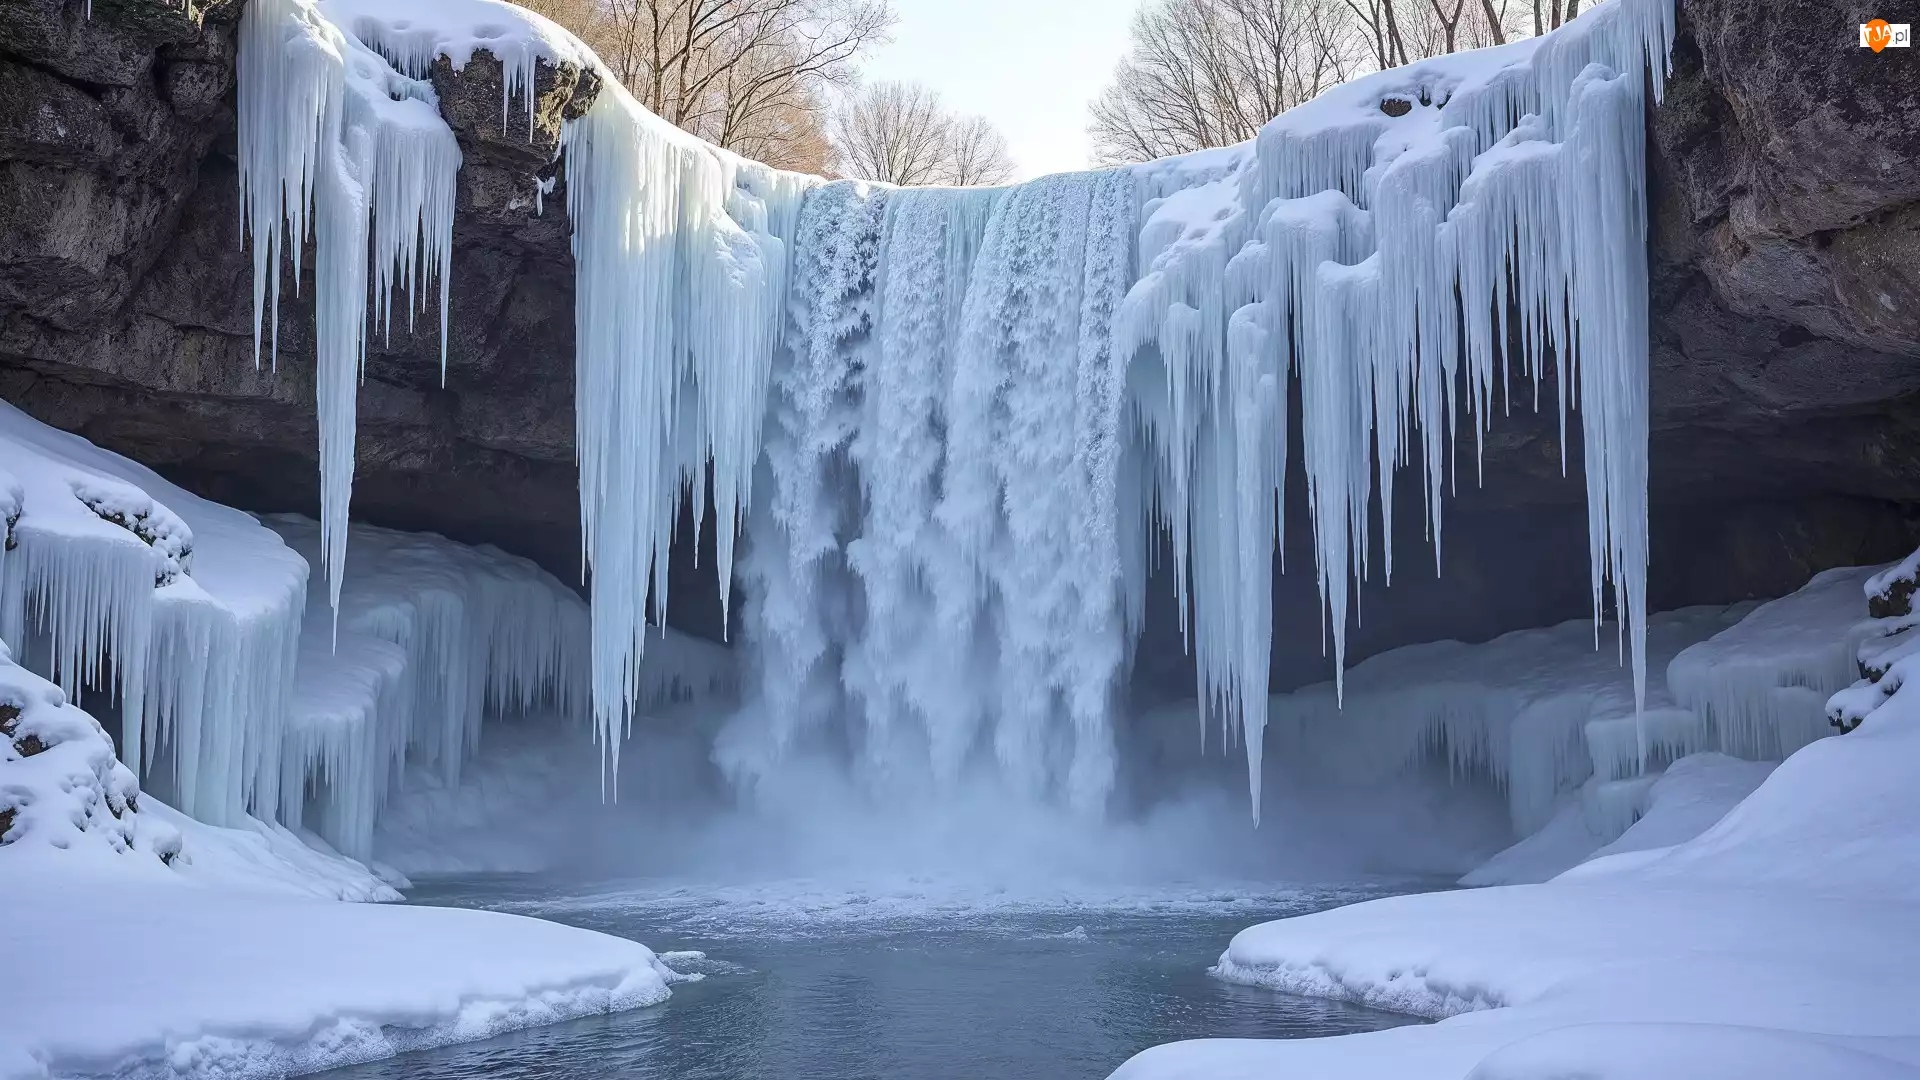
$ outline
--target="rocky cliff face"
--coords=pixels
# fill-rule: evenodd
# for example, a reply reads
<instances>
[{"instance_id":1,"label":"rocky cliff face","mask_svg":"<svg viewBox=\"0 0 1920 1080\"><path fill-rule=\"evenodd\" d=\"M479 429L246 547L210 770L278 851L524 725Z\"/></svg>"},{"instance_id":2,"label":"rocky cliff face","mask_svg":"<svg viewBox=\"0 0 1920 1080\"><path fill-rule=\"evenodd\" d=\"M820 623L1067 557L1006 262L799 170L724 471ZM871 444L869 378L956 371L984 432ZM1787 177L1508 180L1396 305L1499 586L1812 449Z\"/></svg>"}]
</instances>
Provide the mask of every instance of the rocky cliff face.
<instances>
[{"instance_id":1,"label":"rocky cliff face","mask_svg":"<svg viewBox=\"0 0 1920 1080\"><path fill-rule=\"evenodd\" d=\"M1818 567L1899 555L1914 543L1907 507L1920 502L1920 83L1907 56L1858 49L1853 6L1836 0L1682 0L1683 33L1665 103L1651 119L1654 242L1654 592L1658 606L1781 592ZM0 396L224 502L271 511L317 507L310 308L298 297L282 303L279 368L255 370L249 260L240 235L233 143L233 52L240 0L94 0L90 19L83 0L8 0L0 9ZM433 75L464 156L454 245L448 381L440 383L436 312L374 343L362 395L354 515L361 520L501 544L575 577L578 546L572 415L572 270L562 189L535 212L535 182L550 174L561 121L584 110L598 89L590 72L542 67L532 127L518 107L501 124L499 66L483 53L463 71ZM1399 582L1355 644L1362 653L1418 637L1484 634L1581 614L1586 605L1580 482L1561 478L1553 424L1517 415L1494 431L1485 492L1464 493L1447 526L1458 539L1440 583ZM719 629L709 590L676 583L677 621L712 634ZM1173 665L1179 646L1160 640L1144 649ZM1301 625L1303 656L1318 634Z\"/></svg>"}]
</instances>

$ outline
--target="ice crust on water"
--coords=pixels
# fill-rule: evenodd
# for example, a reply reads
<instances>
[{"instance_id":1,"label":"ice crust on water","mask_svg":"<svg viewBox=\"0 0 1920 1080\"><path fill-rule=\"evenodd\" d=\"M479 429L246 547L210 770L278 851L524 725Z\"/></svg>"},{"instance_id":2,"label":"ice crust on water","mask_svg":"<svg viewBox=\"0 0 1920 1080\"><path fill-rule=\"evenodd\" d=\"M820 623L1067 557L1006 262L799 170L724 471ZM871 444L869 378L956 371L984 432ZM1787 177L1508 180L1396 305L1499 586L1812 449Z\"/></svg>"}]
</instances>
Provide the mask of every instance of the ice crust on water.
<instances>
[{"instance_id":1,"label":"ice crust on water","mask_svg":"<svg viewBox=\"0 0 1920 1080\"><path fill-rule=\"evenodd\" d=\"M743 531L753 687L723 751L738 775L755 776L813 738L838 737L878 784L924 769L945 778L984 758L1020 788L1097 809L1113 783L1111 709L1142 606L1153 530L1169 533L1209 714L1246 744L1256 809L1272 614L1267 596L1285 478L1289 393L1298 378L1316 557L1338 695L1353 581L1366 577L1374 492L1389 530L1395 470L1416 460L1437 559L1457 425L1481 432L1509 395L1511 369L1558 385L1561 417L1576 408L1583 428L1596 621L1610 581L1638 706L1645 703L1646 324L1643 93L1660 93L1674 22L1671 0L1611 0L1546 37L1387 71L1343 85L1275 120L1250 145L1115 172L1049 177L1010 189L896 191L777 173L703 144L646 113L613 79L563 137L577 270L577 416L585 558L593 589L592 707L614 776L621 732L634 713L649 625L667 606L666 558L683 498L718 539L723 600L730 601L735 536ZM259 298L278 288L279 237L317 234L321 326L324 560L337 590L351 465L353 375L364 349L366 273L413 288L442 269L452 220L443 200L459 158L419 76L440 56L459 66L482 47L503 58L512 92L541 60L597 64L590 51L546 21L485 0L376 5L360 0L275 0L249 7L240 125ZM1385 95L1418 103L1400 118L1379 111Z\"/></svg>"}]
</instances>

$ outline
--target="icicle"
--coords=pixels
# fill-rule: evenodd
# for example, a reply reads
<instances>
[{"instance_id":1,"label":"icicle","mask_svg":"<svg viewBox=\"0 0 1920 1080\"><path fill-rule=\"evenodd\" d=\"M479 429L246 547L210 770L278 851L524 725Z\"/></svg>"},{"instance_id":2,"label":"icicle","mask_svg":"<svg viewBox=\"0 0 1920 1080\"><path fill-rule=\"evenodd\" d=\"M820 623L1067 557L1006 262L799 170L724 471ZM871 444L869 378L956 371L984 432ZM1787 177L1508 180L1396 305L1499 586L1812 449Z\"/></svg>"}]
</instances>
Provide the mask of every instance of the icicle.
<instances>
[{"instance_id":1,"label":"icicle","mask_svg":"<svg viewBox=\"0 0 1920 1080\"><path fill-rule=\"evenodd\" d=\"M1371 577L1371 502L1377 497L1390 580L1395 472L1420 452L1426 529L1440 564L1443 496L1463 396L1480 446L1493 411L1494 364L1541 379L1557 363L1561 425L1577 409L1585 442L1596 616L1611 581L1642 702L1645 695L1646 341L1641 85L1658 92L1673 31L1672 0L1614 0L1545 37L1472 58L1440 57L1345 84L1268 125L1248 149L1108 174L1052 177L1005 191L905 193L781 174L734 159L649 116L605 71L595 105L563 132L576 266L577 424L584 567L592 590L591 705L609 773L646 689L644 652L669 603L667 565L683 498L716 534L723 608L731 611L736 535L750 539L740 565L757 687L720 749L736 774L756 775L833 717L877 783L924 763L948 781L989 738L1001 771L1032 793L1097 807L1111 785L1113 693L1141 618L1150 529L1168 531L1180 612L1210 717L1244 747L1257 816L1291 377L1300 378L1303 451L1321 602L1339 701L1359 585ZM355 380L365 359L369 285L382 332L398 287L414 315L429 277L438 276L444 358L455 146L422 79L439 56L459 67L476 47L496 48L503 67L503 124L543 58L592 64L591 53L537 16L495 47L407 24L374 0L255 0L243 26L241 120L243 217L254 242L256 336L276 314L282 242L316 238L323 512L318 544L338 611L351 483ZM437 718L413 736L451 769L477 736L464 718L496 690L460 676L458 690L409 689L408 707ZM448 671L476 661L448 628L474 612L436 602L390 638ZM362 790L381 770L349 763L344 735L309 738L301 752ZM368 812L336 825L358 837ZM1566 756L1557 735L1538 754Z\"/></svg>"},{"instance_id":2,"label":"icicle","mask_svg":"<svg viewBox=\"0 0 1920 1080\"><path fill-rule=\"evenodd\" d=\"M242 18L238 136L243 223L253 242L256 367L261 322L271 319L277 361L279 269L283 242L291 240L298 286L298 248L311 229L315 244L316 359L325 568L333 600L338 601L353 473L357 385L365 359L370 259L380 322L385 327L391 287L396 281L407 289L410 325L416 287L429 275L439 277L443 381L455 178L461 158L452 133L440 118L430 85L395 71L383 57L333 26L309 0L260 0L247 6Z\"/></svg>"}]
</instances>

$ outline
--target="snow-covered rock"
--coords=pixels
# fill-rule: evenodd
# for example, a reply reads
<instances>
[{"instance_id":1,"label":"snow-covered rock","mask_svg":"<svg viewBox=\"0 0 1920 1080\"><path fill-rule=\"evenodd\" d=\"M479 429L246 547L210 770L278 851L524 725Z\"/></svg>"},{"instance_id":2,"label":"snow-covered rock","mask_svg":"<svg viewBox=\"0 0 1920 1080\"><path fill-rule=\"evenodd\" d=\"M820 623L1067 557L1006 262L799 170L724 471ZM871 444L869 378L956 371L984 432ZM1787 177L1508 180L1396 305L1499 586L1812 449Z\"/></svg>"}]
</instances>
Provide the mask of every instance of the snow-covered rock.
<instances>
[{"instance_id":1,"label":"snow-covered rock","mask_svg":"<svg viewBox=\"0 0 1920 1080\"><path fill-rule=\"evenodd\" d=\"M43 857L56 851L73 860L115 856L128 860L171 862L180 852L181 836L169 826L142 817L138 784L131 771L117 759L111 739L92 717L68 701L63 691L13 662L6 644L0 641L0 849L0 868L15 875L29 873L27 850Z\"/></svg>"}]
</instances>

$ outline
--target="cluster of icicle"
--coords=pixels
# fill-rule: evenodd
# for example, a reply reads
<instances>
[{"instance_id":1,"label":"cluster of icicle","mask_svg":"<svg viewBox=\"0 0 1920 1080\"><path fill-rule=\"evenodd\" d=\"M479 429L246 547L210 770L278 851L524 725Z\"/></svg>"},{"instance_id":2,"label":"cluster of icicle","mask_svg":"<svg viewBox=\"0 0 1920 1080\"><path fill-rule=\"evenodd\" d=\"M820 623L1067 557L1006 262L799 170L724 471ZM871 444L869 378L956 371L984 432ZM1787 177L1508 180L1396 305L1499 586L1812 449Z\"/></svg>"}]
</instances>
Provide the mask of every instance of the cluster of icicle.
<instances>
[{"instance_id":1,"label":"cluster of icicle","mask_svg":"<svg viewBox=\"0 0 1920 1080\"><path fill-rule=\"evenodd\" d=\"M585 561L589 569L593 625L592 703L612 776L617 776L620 740L638 702L649 638L658 638L668 602L668 555L683 498L693 498L695 529L703 528L710 508L715 520L723 611L728 610L738 519L751 498L776 337L783 322L788 252L809 178L767 169L716 151L654 119L608 73L595 104L564 131L566 195L576 262L576 426ZM714 506L705 505L709 466Z\"/></svg>"},{"instance_id":2,"label":"cluster of icicle","mask_svg":"<svg viewBox=\"0 0 1920 1080\"><path fill-rule=\"evenodd\" d=\"M444 378L451 234L460 152L421 66L407 74L325 18L311 0L250 0L244 11L238 62L239 102L238 147L243 221L252 240L256 367L260 361L263 328L270 333L269 353L277 370L281 263L286 253L296 289L300 284L302 243L314 243L315 373L320 439L324 565L332 599L338 604L354 463L357 391L366 359L369 294L376 299L374 317L383 329L391 319L390 299L397 286L407 293L409 327L428 282L437 278Z\"/></svg>"},{"instance_id":3,"label":"cluster of icicle","mask_svg":"<svg viewBox=\"0 0 1920 1080\"><path fill-rule=\"evenodd\" d=\"M44 427L9 406L0 406L0 466L0 509L9 509L8 549L0 558L0 634L20 664L58 684L67 697L106 718L117 705L123 762L141 778L165 771L167 798L185 812L213 824L236 825L252 807L279 804L280 759L299 632L299 609L306 585L306 566L245 515L184 496L162 502L150 493L165 482L70 435ZM81 697L88 686L108 693Z\"/></svg>"},{"instance_id":4,"label":"cluster of icicle","mask_svg":"<svg viewBox=\"0 0 1920 1080\"><path fill-rule=\"evenodd\" d=\"M483 717L541 712L583 717L589 623L584 603L533 564L494 550L466 547L435 536L356 526L339 606L315 589L306 606L277 818L291 827L309 826L344 853L363 860L370 856L376 816L408 762L436 768L449 788L458 783L461 763L478 750ZM297 553L314 560L324 544L323 529L309 518L274 517L267 522ZM665 696L648 686L649 699Z\"/></svg>"},{"instance_id":5,"label":"cluster of icicle","mask_svg":"<svg viewBox=\"0 0 1920 1080\"><path fill-rule=\"evenodd\" d=\"M407 762L437 767L450 786L478 745L482 718L533 713L584 718L589 619L578 595L526 560L433 537L355 526L354 556L337 606L307 571L324 547L323 529L306 518L273 518L271 531L249 515L195 498L131 463L0 404L0 637L19 664L59 685L67 698L120 727L120 757L148 791L208 824L241 826L249 816L311 829L354 858L370 855L373 819ZM682 638L652 655L637 695L646 704L727 690L731 671Z\"/></svg>"},{"instance_id":6,"label":"cluster of icicle","mask_svg":"<svg viewBox=\"0 0 1920 1080\"><path fill-rule=\"evenodd\" d=\"M1256 809L1291 388L1297 378L1317 565L1336 670L1343 665L1353 583L1367 575L1372 500L1391 531L1394 471L1419 453L1434 551L1461 402L1481 433L1513 366L1540 383L1550 372L1584 427L1596 618L1611 580L1638 688L1644 693L1647 354L1642 121L1645 87L1659 93L1673 28L1672 0L1611 0L1546 38L1371 75L1278 119L1220 168L1178 163L1044 179L1009 189L901 191L783 174L738 160L651 117L602 69L605 90L562 137L576 262L577 427L584 547L593 596L592 707L612 762L640 692L642 656L667 604L666 558L683 499L717 530L722 601L731 602L735 536L744 532L745 623L757 689L722 746L726 761L749 776L811 742L847 747L879 777L955 776L979 754L1024 788L1097 808L1114 782L1114 697L1141 614L1152 529L1170 534L1188 627L1213 713L1245 738ZM451 225L441 198L459 161L418 77L460 32L398 33L410 11L357 17L345 35L321 13L356 0L257 0L242 49L242 146L259 297L277 289L280 229L317 236L326 564L337 594L351 446L352 379L364 346L366 270L402 281L444 266ZM509 84L532 94L533 43L564 33L529 14L513 43ZM377 84L398 108L363 100ZM598 63L568 37L569 59Z\"/></svg>"},{"instance_id":7,"label":"cluster of icicle","mask_svg":"<svg viewBox=\"0 0 1920 1080\"><path fill-rule=\"evenodd\" d=\"M1119 340L1158 358L1162 379L1134 401L1157 466L1156 499L1171 530L1206 701L1223 723L1243 731L1256 809L1267 702L1271 557L1284 503L1289 377L1298 377L1303 451L1318 573L1339 690L1353 586L1368 575L1371 506L1377 490L1383 532L1392 532L1394 470L1412 460L1417 435L1430 539L1439 565L1443 503L1463 401L1479 439L1515 366L1539 384L1550 368L1560 391L1563 457L1566 411L1577 404L1583 426L1596 632L1611 581L1638 699L1644 701L1648 303L1645 263L1644 90L1660 91L1674 25L1671 0L1615 0L1549 36L1499 50L1429 61L1340 88L1265 127L1238 176L1177 192L1155 204L1142 236L1143 275L1120 313Z\"/></svg>"}]
</instances>

